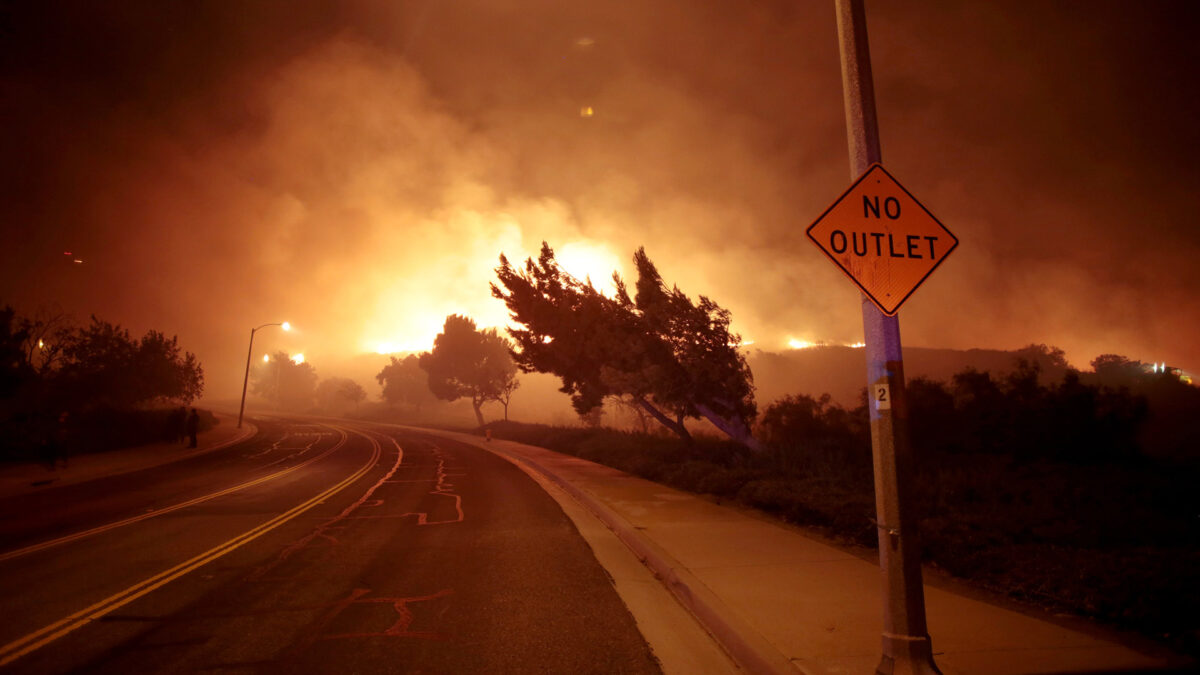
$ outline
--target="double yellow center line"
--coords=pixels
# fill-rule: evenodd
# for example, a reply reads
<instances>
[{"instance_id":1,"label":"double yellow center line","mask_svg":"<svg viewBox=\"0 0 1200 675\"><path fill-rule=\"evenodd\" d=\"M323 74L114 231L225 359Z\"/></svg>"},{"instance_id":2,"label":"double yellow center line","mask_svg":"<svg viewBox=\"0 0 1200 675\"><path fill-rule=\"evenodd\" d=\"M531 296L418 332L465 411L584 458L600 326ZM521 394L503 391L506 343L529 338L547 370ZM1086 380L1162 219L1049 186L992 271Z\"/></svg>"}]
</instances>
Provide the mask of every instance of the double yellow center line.
<instances>
[{"instance_id":1,"label":"double yellow center line","mask_svg":"<svg viewBox=\"0 0 1200 675\"><path fill-rule=\"evenodd\" d=\"M178 565L134 585L69 616L0 647L0 666L5 665L90 623L190 572L229 553L300 515L352 484L368 472L380 459L381 447L377 440L367 437L373 445L373 452L370 460L353 474L323 492L258 526Z\"/></svg>"},{"instance_id":2,"label":"double yellow center line","mask_svg":"<svg viewBox=\"0 0 1200 675\"><path fill-rule=\"evenodd\" d=\"M341 448L347 440L346 431L330 426L341 435L340 440L328 450L300 464L220 491L175 504L132 517L29 546L0 554L0 562L19 557L98 534L192 506L257 485L276 479L300 469L324 458Z\"/></svg>"}]
</instances>

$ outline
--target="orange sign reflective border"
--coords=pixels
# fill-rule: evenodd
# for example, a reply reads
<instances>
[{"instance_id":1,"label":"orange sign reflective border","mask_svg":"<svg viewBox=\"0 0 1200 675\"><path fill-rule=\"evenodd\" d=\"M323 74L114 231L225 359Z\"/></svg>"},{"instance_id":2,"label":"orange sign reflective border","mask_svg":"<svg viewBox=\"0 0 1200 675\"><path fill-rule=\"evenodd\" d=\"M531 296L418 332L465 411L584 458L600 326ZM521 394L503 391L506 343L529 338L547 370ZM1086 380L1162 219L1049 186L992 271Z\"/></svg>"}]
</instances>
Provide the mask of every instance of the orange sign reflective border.
<instances>
[{"instance_id":1,"label":"orange sign reflective border","mask_svg":"<svg viewBox=\"0 0 1200 675\"><path fill-rule=\"evenodd\" d=\"M807 235L863 292L882 312L891 316L959 244L957 238L906 190L879 164L874 164L808 228Z\"/></svg>"}]
</instances>

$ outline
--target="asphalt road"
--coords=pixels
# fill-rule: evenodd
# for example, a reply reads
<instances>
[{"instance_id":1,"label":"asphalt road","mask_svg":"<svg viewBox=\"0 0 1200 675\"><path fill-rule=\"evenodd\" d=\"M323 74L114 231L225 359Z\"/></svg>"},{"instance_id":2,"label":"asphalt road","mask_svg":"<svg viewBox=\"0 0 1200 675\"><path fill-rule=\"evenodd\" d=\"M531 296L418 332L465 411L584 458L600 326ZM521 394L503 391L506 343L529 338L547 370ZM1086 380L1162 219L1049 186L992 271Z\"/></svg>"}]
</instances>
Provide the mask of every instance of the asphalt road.
<instances>
[{"instance_id":1,"label":"asphalt road","mask_svg":"<svg viewBox=\"0 0 1200 675\"><path fill-rule=\"evenodd\" d=\"M0 501L0 669L9 672L183 672L658 673L658 665L606 573L557 503L519 469L479 448L396 429L345 422L260 420L260 433L246 442L212 453L134 473Z\"/></svg>"}]
</instances>

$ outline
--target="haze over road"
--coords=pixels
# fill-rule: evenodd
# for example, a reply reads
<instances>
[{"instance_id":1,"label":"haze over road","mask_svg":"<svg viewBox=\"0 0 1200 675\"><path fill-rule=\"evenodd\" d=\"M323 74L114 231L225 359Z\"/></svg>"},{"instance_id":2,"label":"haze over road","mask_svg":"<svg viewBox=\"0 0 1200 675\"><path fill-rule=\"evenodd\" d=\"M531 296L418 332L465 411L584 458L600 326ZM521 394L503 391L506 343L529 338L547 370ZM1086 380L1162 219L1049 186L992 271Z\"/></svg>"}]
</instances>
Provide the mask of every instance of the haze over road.
<instances>
[{"instance_id":1,"label":"haze over road","mask_svg":"<svg viewBox=\"0 0 1200 675\"><path fill-rule=\"evenodd\" d=\"M353 423L280 420L262 424L256 437L220 451L129 474L0 500L0 593L4 621L0 626L0 662L12 673L259 670L286 672L658 672L658 665L604 570L559 506L532 479L506 461L474 447L399 430Z\"/></svg>"}]
</instances>

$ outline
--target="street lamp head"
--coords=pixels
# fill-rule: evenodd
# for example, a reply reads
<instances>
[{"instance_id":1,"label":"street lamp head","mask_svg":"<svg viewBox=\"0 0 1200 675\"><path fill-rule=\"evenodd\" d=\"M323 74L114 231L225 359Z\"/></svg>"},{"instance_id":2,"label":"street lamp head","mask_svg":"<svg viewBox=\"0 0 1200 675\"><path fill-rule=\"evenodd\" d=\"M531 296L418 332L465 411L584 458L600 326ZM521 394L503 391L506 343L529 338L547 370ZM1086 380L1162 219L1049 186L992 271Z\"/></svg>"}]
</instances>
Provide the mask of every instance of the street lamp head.
<instances>
[{"instance_id":1,"label":"street lamp head","mask_svg":"<svg viewBox=\"0 0 1200 675\"><path fill-rule=\"evenodd\" d=\"M246 367L243 382L243 390L239 410L237 428L241 428L244 414L246 394L247 390L253 347L254 336L257 331L265 327L278 325L285 331L289 331L291 327L289 322L285 321L281 323L265 323L251 329L248 349L247 354ZM265 363L270 361L269 355L264 355L263 359Z\"/></svg>"}]
</instances>

